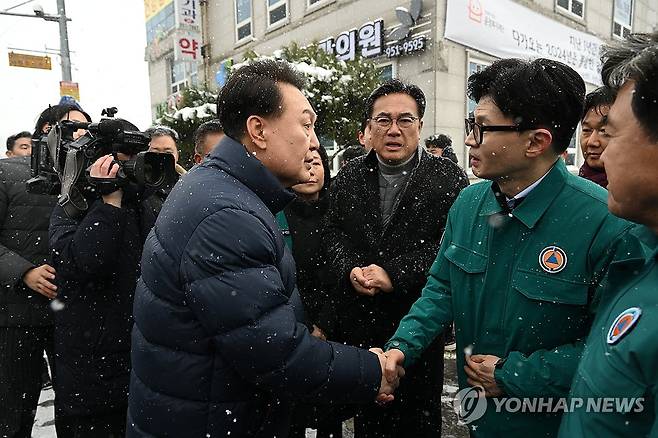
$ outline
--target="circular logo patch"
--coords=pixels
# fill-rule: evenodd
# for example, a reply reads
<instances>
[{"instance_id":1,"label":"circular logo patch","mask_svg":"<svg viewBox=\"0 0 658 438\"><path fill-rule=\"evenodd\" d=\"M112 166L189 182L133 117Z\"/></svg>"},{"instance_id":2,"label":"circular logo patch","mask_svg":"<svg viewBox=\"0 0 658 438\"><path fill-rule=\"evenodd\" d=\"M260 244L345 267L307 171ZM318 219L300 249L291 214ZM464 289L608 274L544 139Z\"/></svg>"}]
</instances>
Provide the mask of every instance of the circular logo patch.
<instances>
[{"instance_id":1,"label":"circular logo patch","mask_svg":"<svg viewBox=\"0 0 658 438\"><path fill-rule=\"evenodd\" d=\"M566 267L567 263L567 256L565 252L560 248L556 246L551 246L543 249L539 256L539 264L543 270L549 273L557 273L561 271Z\"/></svg>"},{"instance_id":2,"label":"circular logo patch","mask_svg":"<svg viewBox=\"0 0 658 438\"><path fill-rule=\"evenodd\" d=\"M616 343L633 328L639 319L642 312L640 308L636 307L632 307L624 311L614 320L608 332L607 339L607 343L611 345Z\"/></svg>"}]
</instances>

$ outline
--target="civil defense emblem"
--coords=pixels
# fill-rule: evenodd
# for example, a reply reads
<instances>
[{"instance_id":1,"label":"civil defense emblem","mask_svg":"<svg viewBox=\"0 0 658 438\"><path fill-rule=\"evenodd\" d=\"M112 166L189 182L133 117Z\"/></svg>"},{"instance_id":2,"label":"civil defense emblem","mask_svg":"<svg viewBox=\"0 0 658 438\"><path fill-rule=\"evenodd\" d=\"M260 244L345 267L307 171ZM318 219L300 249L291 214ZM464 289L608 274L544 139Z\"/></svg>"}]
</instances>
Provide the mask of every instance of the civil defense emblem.
<instances>
[{"instance_id":1,"label":"civil defense emblem","mask_svg":"<svg viewBox=\"0 0 658 438\"><path fill-rule=\"evenodd\" d=\"M550 246L545 248L540 252L539 259L539 264L543 270L549 273L557 273L563 270L567 264L567 256L564 250L556 246Z\"/></svg>"},{"instance_id":2,"label":"civil defense emblem","mask_svg":"<svg viewBox=\"0 0 658 438\"><path fill-rule=\"evenodd\" d=\"M607 335L607 343L610 345L614 345L633 328L639 319L642 312L640 308L636 307L632 307L625 310L615 319L610 328Z\"/></svg>"}]
</instances>

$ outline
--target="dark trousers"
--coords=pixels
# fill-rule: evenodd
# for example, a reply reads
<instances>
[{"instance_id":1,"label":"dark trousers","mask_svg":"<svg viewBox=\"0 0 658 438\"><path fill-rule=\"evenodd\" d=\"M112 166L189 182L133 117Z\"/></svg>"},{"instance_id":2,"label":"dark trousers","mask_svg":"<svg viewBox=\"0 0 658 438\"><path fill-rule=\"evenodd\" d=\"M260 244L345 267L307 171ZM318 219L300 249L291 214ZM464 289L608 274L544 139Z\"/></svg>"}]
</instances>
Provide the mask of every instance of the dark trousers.
<instances>
[{"instance_id":1,"label":"dark trousers","mask_svg":"<svg viewBox=\"0 0 658 438\"><path fill-rule=\"evenodd\" d=\"M0 436L14 438L30 438L35 415L42 386L43 354L45 349L51 364L54 364L53 355L53 334L52 327L0 327Z\"/></svg>"},{"instance_id":2,"label":"dark trousers","mask_svg":"<svg viewBox=\"0 0 658 438\"><path fill-rule=\"evenodd\" d=\"M424 353L419 361L411 367L406 368L406 376L401 380L401 384L394 394L395 400L389 404L381 406L374 403L366 405L356 414L354 422L355 430L355 438L405 438L409 437L420 438L436 438L441 436L441 398L443 382L443 366L444 336L439 336Z\"/></svg>"},{"instance_id":3,"label":"dark trousers","mask_svg":"<svg viewBox=\"0 0 658 438\"><path fill-rule=\"evenodd\" d=\"M96 414L92 416L69 416L59 415L56 419L56 426L57 438L87 438L91 437L98 438L124 438L126 434L126 423L127 407L114 412L102 414Z\"/></svg>"}]
</instances>

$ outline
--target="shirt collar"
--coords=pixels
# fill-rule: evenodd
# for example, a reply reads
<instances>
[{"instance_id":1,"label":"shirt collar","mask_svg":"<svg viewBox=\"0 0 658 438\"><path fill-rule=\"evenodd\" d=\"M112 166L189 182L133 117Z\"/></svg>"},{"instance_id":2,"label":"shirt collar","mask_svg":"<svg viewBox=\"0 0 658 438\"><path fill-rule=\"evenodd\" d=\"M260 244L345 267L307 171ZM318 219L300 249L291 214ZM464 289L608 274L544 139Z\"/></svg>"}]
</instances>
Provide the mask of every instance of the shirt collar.
<instances>
[{"instance_id":1,"label":"shirt collar","mask_svg":"<svg viewBox=\"0 0 658 438\"><path fill-rule=\"evenodd\" d=\"M510 213L520 221L528 228L533 228L539 220L548 209L553 200L557 197L566 181L569 174L566 166L563 161L558 159L551 169L541 178L523 191L528 191L524 201ZM479 215L488 216L503 212L503 209L495 196L493 189L487 191L481 210ZM518 198L521 193L513 197Z\"/></svg>"},{"instance_id":2,"label":"shirt collar","mask_svg":"<svg viewBox=\"0 0 658 438\"><path fill-rule=\"evenodd\" d=\"M512 199L520 199L526 197L534 188L538 186L541 182L548 174L552 168L551 168L541 177L529 186L511 198L506 198L507 202L508 201Z\"/></svg>"}]
</instances>

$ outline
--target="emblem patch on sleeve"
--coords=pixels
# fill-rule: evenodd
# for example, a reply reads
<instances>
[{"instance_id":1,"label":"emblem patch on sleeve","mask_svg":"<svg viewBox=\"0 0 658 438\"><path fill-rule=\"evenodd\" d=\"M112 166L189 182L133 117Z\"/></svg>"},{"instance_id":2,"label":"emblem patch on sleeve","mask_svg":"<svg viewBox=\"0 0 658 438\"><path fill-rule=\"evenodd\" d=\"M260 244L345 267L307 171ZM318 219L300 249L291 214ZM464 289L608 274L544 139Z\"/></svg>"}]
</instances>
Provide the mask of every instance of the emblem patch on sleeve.
<instances>
[{"instance_id":1,"label":"emblem patch on sleeve","mask_svg":"<svg viewBox=\"0 0 658 438\"><path fill-rule=\"evenodd\" d=\"M610 345L614 345L632 329L636 324L640 317L642 312L640 308L636 307L631 307L631 308L624 310L613 322L608 332L607 339L607 343Z\"/></svg>"}]
</instances>

